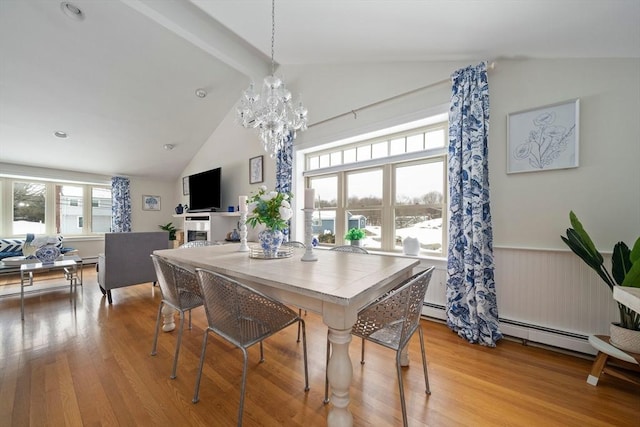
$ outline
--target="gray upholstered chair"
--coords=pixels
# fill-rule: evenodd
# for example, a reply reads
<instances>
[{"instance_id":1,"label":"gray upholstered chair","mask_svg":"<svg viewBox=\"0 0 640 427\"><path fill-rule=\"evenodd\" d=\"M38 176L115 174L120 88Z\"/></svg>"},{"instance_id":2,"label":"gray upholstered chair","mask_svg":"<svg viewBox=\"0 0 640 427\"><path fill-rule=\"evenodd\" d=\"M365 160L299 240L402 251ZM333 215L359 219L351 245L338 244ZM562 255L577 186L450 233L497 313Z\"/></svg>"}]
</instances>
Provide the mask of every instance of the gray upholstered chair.
<instances>
[{"instance_id":1,"label":"gray upholstered chair","mask_svg":"<svg viewBox=\"0 0 640 427\"><path fill-rule=\"evenodd\" d=\"M343 252L358 253L367 254L369 253L366 249L359 246L349 245L343 245L339 246L334 246L329 250Z\"/></svg>"},{"instance_id":2,"label":"gray upholstered chair","mask_svg":"<svg viewBox=\"0 0 640 427\"><path fill-rule=\"evenodd\" d=\"M184 325L184 315L185 311L189 311L189 329L191 329L191 310L203 305L203 299L194 273L155 255L151 255L162 294L162 299L159 305L158 310L156 325L151 356L157 355L157 345L163 306L167 305L179 312L180 318L172 371L170 378L175 380L176 376L177 365Z\"/></svg>"},{"instance_id":3,"label":"gray upholstered chair","mask_svg":"<svg viewBox=\"0 0 640 427\"><path fill-rule=\"evenodd\" d=\"M179 248L189 248L198 247L211 246L219 245L223 244L220 242L216 242L204 240L192 240L194 241L187 242L179 246Z\"/></svg>"},{"instance_id":4,"label":"gray upholstered chair","mask_svg":"<svg viewBox=\"0 0 640 427\"><path fill-rule=\"evenodd\" d=\"M169 233L164 231L156 232L132 232L104 233L104 253L98 254L98 283L103 294L107 296L110 305L112 302L111 290L118 288L156 281L156 275L150 255L156 250L169 248Z\"/></svg>"},{"instance_id":5,"label":"gray upholstered chair","mask_svg":"<svg viewBox=\"0 0 640 427\"><path fill-rule=\"evenodd\" d=\"M407 427L407 416L401 368L401 352L407 345L410 339L417 330L420 339L422 362L426 388L425 393L430 394L423 334L420 322L421 311L426 293L434 268L430 267L406 280L364 308L359 312L356 323L352 329L352 334L362 338L361 364L364 364L365 339L396 351L396 366L403 418L403 425ZM324 403L328 403L328 377L325 377L325 396ZM327 368L330 354L330 343L327 336Z\"/></svg>"},{"instance_id":6,"label":"gray upholstered chair","mask_svg":"<svg viewBox=\"0 0 640 427\"><path fill-rule=\"evenodd\" d=\"M264 361L263 348L263 340L294 323L302 324L305 380L305 391L309 390L307 360L306 337L304 321L295 312L285 305L239 282L228 277L208 270L196 269L196 273L204 300L204 305L208 323L203 340L202 351L194 393L193 402L199 402L199 389L209 332L213 332L241 349L244 358L238 415L238 426L242 426L242 421L248 362L248 348L256 343L260 343L260 362Z\"/></svg>"}]
</instances>

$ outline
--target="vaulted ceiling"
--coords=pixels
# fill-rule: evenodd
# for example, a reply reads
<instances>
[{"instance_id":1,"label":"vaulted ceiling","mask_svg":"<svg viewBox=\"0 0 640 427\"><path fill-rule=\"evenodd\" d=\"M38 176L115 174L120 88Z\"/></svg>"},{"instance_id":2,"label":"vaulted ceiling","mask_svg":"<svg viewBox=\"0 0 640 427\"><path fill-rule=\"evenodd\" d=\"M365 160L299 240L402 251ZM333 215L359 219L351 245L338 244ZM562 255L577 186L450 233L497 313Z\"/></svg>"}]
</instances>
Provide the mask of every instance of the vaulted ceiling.
<instances>
[{"instance_id":1,"label":"vaulted ceiling","mask_svg":"<svg viewBox=\"0 0 640 427\"><path fill-rule=\"evenodd\" d=\"M71 3L82 12L81 20L59 1L1 0L0 5L0 162L112 175L121 174L166 179L175 179L235 104L248 82L270 72L271 38L271 2L267 0L78 0ZM640 0L277 0L275 60L282 64L375 63L403 61L477 60L503 58L581 58L640 57ZM208 96L201 98L195 95L196 89L204 89ZM55 131L67 132L67 139L54 136ZM170 152L163 148L166 143L175 146Z\"/></svg>"}]
</instances>

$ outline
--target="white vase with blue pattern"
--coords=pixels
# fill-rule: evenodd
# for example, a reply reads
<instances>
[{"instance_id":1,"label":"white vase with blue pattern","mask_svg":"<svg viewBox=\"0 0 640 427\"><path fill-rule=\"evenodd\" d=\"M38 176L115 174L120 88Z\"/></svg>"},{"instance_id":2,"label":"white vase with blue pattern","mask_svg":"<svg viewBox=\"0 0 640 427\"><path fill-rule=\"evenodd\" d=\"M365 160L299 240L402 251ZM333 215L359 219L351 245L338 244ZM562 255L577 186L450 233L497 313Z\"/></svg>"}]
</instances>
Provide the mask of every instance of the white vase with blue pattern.
<instances>
[{"instance_id":1,"label":"white vase with blue pattern","mask_svg":"<svg viewBox=\"0 0 640 427\"><path fill-rule=\"evenodd\" d=\"M265 257L270 258L276 258L280 247L283 241L284 236L281 231L277 230L266 229L259 233L259 241Z\"/></svg>"},{"instance_id":2,"label":"white vase with blue pattern","mask_svg":"<svg viewBox=\"0 0 640 427\"><path fill-rule=\"evenodd\" d=\"M53 264L60 255L60 249L53 245L45 245L36 250L35 255L40 262L44 264Z\"/></svg>"}]
</instances>

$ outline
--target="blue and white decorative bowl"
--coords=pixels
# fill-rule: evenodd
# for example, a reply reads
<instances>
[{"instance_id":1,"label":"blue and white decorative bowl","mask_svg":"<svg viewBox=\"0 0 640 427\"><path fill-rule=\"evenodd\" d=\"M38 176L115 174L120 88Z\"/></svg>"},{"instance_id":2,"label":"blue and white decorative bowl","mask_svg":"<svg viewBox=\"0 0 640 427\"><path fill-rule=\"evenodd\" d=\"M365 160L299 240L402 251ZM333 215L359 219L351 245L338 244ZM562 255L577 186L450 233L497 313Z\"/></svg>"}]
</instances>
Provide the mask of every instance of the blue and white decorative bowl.
<instances>
[{"instance_id":1,"label":"blue and white decorative bowl","mask_svg":"<svg viewBox=\"0 0 640 427\"><path fill-rule=\"evenodd\" d=\"M60 255L60 249L53 245L45 245L36 250L35 255L40 262L44 264L53 264Z\"/></svg>"}]
</instances>

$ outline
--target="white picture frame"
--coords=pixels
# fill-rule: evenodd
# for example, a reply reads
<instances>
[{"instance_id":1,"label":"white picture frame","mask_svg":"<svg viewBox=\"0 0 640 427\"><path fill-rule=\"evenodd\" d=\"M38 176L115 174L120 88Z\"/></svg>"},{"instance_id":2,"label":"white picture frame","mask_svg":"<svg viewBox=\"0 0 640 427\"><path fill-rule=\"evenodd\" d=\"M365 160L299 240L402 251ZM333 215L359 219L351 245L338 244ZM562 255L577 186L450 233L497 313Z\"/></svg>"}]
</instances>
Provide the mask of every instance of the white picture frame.
<instances>
[{"instance_id":1,"label":"white picture frame","mask_svg":"<svg viewBox=\"0 0 640 427\"><path fill-rule=\"evenodd\" d=\"M579 167L579 99L570 100L508 114L507 121L507 174L572 168Z\"/></svg>"},{"instance_id":2,"label":"white picture frame","mask_svg":"<svg viewBox=\"0 0 640 427\"><path fill-rule=\"evenodd\" d=\"M148 211L160 211L161 209L161 200L160 196L150 195L143 195L142 198L142 209Z\"/></svg>"}]
</instances>

